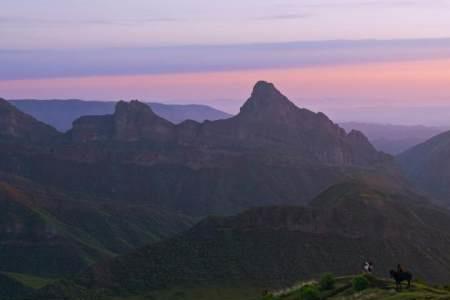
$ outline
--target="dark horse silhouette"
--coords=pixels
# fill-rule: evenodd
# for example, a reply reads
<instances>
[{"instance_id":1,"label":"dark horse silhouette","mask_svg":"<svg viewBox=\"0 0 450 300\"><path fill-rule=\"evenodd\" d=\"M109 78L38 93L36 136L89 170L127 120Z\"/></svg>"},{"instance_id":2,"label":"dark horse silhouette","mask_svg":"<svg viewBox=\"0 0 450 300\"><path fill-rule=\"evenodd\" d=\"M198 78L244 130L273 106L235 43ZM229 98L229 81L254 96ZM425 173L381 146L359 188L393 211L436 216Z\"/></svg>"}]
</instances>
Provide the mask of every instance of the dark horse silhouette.
<instances>
[{"instance_id":1,"label":"dark horse silhouette","mask_svg":"<svg viewBox=\"0 0 450 300\"><path fill-rule=\"evenodd\" d=\"M409 272L397 271L391 270L390 272L390 276L395 280L397 289L401 288L401 284L403 281L407 281L408 282L408 286L406 287L410 288L412 279L412 274Z\"/></svg>"}]
</instances>

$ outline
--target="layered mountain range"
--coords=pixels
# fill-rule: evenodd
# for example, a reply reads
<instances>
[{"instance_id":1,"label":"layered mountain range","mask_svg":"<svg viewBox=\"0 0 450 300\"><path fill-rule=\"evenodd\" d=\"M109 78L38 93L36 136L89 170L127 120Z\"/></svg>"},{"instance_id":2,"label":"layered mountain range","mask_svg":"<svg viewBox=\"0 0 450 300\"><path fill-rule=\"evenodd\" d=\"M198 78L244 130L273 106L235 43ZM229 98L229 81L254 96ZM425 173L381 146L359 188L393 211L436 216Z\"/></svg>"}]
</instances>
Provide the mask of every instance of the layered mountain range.
<instances>
[{"instance_id":1,"label":"layered mountain range","mask_svg":"<svg viewBox=\"0 0 450 300\"><path fill-rule=\"evenodd\" d=\"M373 176L385 174L390 164L390 157L375 150L361 132L353 131L348 134L324 115L296 107L269 82L257 82L251 96L242 107L238 115L229 119L203 122L187 121L176 125L156 115L148 106L137 101L117 103L114 115L82 117L74 122L73 128L67 133L58 135L44 147L34 147L30 151L30 145L8 145L1 149L9 153L8 159L0 159L0 168L43 184L53 186L75 193L89 194L95 197L138 203L146 203L168 210L195 216L221 213L232 214L249 207L270 204L283 204L304 203L332 184L361 174Z\"/></svg>"},{"instance_id":2,"label":"layered mountain range","mask_svg":"<svg viewBox=\"0 0 450 300\"><path fill-rule=\"evenodd\" d=\"M241 151L256 149L266 152L274 150L292 153L306 161L337 165L367 165L387 158L375 150L361 132L352 131L348 134L342 129L331 121L323 113L314 113L308 110L298 108L276 89L272 84L265 82L258 82L255 86L251 96L242 107L238 115L224 120L200 123L192 121L185 121L178 125L173 124L155 114L149 107L137 101L133 101L129 103L119 102L113 115L85 117L76 120L72 129L69 133L73 142L114 141L128 142L137 141L148 141L156 143L165 143L186 146L235 149Z\"/></svg>"},{"instance_id":3,"label":"layered mountain range","mask_svg":"<svg viewBox=\"0 0 450 300\"><path fill-rule=\"evenodd\" d=\"M117 102L110 101L89 101L72 99L62 100L43 100L23 99L21 100L10 100L9 102L25 113L29 114L38 120L54 127L61 132L65 132L72 128L72 122L82 116L91 115L104 115L113 113ZM191 104L187 105L165 104L152 102L150 103L146 102L156 114L176 124L188 119L199 121L224 119L230 117L231 115L206 105L201 105Z\"/></svg>"},{"instance_id":4,"label":"layered mountain range","mask_svg":"<svg viewBox=\"0 0 450 300\"><path fill-rule=\"evenodd\" d=\"M390 156L376 150L362 133L354 130L347 133L322 113L316 113L296 106L270 83L261 81L256 84L250 96L236 116L221 120L198 122L190 120L175 124L159 116L148 105L138 101L118 102L112 114L80 117L66 133L62 133L22 112L4 100L0 100L0 202L5 212L0 223L1 271L47 276L58 276L75 273L99 261L72 281L59 282L41 291L37 299L86 299L124 294L140 295L177 286L192 286L239 282L248 286L279 286L330 271L340 274L357 272L363 259L375 260L380 272L400 262L411 266L416 274L437 282L445 280L450 263L447 228L450 224L450 214L413 192ZM193 223L208 215L223 215L207 218L188 231Z\"/></svg>"}]
</instances>

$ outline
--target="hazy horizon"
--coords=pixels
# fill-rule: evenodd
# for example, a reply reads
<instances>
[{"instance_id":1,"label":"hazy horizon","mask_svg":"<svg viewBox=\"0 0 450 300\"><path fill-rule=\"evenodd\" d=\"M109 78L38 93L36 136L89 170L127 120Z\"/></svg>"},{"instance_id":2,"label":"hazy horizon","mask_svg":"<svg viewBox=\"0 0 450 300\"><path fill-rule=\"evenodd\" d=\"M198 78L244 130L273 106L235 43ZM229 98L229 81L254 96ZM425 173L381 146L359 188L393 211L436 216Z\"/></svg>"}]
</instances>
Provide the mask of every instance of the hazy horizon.
<instances>
[{"instance_id":1,"label":"hazy horizon","mask_svg":"<svg viewBox=\"0 0 450 300\"><path fill-rule=\"evenodd\" d=\"M243 102L248 98L252 85L259 80L274 82L281 91L299 106L327 113L335 120L359 121L367 119L371 122L401 124L446 125L449 117L441 108L450 106L450 21L446 13L450 7L450 0L439 0L434 2L394 0L369 1L365 0L340 1L332 0L311 1L226 1L152 1L134 0L127 2L99 0L56 3L49 0L40 0L26 5L13 1L4 1L0 15L0 37L3 42L0 48L0 98L72 98L106 100L125 99L136 99L183 104L192 103L209 105L230 113L236 113Z\"/></svg>"}]
</instances>

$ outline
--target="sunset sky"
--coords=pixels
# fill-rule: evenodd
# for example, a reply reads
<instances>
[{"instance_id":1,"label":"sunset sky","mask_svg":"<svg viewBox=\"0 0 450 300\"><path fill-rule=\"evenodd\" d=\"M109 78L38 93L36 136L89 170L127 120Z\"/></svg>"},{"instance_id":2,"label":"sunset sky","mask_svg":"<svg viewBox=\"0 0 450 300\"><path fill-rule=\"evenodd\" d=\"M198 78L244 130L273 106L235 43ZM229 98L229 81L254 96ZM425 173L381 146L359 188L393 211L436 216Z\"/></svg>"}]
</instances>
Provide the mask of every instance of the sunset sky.
<instances>
[{"instance_id":1,"label":"sunset sky","mask_svg":"<svg viewBox=\"0 0 450 300\"><path fill-rule=\"evenodd\" d=\"M443 112L442 107L450 107L450 0L377 0L257 0L130 0L126 1L110 0L2 0L0 14L0 96L8 99L27 98L77 98L102 100L137 99L174 103L205 103L230 112L236 112L247 97L254 82L261 79L273 82L298 105L325 112L338 119L374 121L396 123L450 124L450 113ZM415 116L421 109L437 113L420 114L420 120Z\"/></svg>"}]
</instances>

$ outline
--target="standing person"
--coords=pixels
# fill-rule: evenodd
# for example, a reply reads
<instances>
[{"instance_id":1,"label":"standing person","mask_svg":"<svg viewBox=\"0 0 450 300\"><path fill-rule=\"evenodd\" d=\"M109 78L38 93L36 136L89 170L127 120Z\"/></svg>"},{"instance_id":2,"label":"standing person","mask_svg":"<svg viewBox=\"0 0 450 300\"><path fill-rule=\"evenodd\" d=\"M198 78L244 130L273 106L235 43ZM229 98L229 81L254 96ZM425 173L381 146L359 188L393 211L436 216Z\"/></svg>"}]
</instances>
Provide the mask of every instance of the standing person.
<instances>
[{"instance_id":1,"label":"standing person","mask_svg":"<svg viewBox=\"0 0 450 300\"><path fill-rule=\"evenodd\" d=\"M397 271L399 274L403 273L403 269L401 265L402 264L398 264L397 267Z\"/></svg>"},{"instance_id":2,"label":"standing person","mask_svg":"<svg viewBox=\"0 0 450 300\"><path fill-rule=\"evenodd\" d=\"M363 268L365 272L370 274L371 273L373 272L373 263L370 261L366 261L363 266Z\"/></svg>"}]
</instances>

